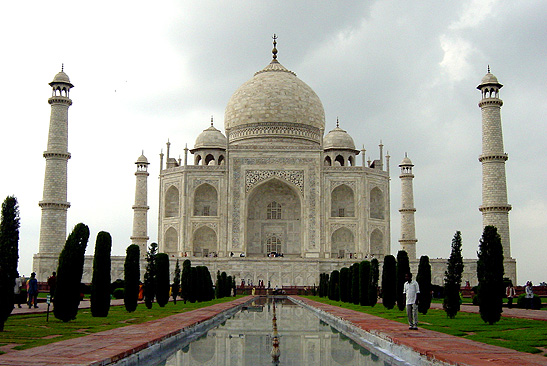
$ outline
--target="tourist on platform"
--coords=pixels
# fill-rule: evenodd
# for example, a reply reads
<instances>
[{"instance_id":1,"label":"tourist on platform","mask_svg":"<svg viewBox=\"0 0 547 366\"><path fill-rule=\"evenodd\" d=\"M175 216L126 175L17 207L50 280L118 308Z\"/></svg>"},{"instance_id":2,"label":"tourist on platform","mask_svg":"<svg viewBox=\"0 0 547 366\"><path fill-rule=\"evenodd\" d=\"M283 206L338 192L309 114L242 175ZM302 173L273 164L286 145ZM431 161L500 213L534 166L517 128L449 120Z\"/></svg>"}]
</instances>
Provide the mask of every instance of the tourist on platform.
<instances>
[{"instance_id":1,"label":"tourist on platform","mask_svg":"<svg viewBox=\"0 0 547 366\"><path fill-rule=\"evenodd\" d=\"M16 274L14 290L14 304L15 302L18 306L18 308L21 308L21 302L22 304L21 297L21 288L23 284L21 277L20 277L18 271Z\"/></svg>"},{"instance_id":2,"label":"tourist on platform","mask_svg":"<svg viewBox=\"0 0 547 366\"><path fill-rule=\"evenodd\" d=\"M33 306L35 307L33 308L38 308L37 304L38 290L38 285L36 277L36 273L32 272L31 277L28 281L27 285L28 299L28 303L29 309Z\"/></svg>"},{"instance_id":3,"label":"tourist on platform","mask_svg":"<svg viewBox=\"0 0 547 366\"><path fill-rule=\"evenodd\" d=\"M56 280L57 280L55 271L53 271L51 276L48 278L47 282L49 289L50 297L50 301L53 302L56 288Z\"/></svg>"},{"instance_id":4,"label":"tourist on platform","mask_svg":"<svg viewBox=\"0 0 547 366\"><path fill-rule=\"evenodd\" d=\"M506 295L508 302L507 301L508 307L508 308L512 308L513 299L515 296L515 290L513 286L512 282L510 282L506 289Z\"/></svg>"},{"instance_id":5,"label":"tourist on platform","mask_svg":"<svg viewBox=\"0 0 547 366\"><path fill-rule=\"evenodd\" d=\"M526 283L525 290L525 303L526 309L533 309L533 302L534 296L533 292L532 283L533 282L529 281Z\"/></svg>"},{"instance_id":6,"label":"tourist on platform","mask_svg":"<svg viewBox=\"0 0 547 366\"><path fill-rule=\"evenodd\" d=\"M403 292L406 296L406 306L407 314L409 325L409 329L417 330L418 316L418 296L417 296L420 292L418 283L414 280L412 280L412 274L408 272L405 276L406 283L405 281Z\"/></svg>"}]
</instances>

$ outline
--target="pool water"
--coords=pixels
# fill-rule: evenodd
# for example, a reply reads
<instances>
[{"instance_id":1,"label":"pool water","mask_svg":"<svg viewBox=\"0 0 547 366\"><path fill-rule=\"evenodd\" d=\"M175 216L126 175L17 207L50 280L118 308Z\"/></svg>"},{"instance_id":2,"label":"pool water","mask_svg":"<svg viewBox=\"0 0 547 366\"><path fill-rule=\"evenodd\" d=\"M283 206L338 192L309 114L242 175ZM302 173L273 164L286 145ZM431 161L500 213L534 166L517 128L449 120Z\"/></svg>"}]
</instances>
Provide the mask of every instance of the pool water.
<instances>
[{"instance_id":1,"label":"pool water","mask_svg":"<svg viewBox=\"0 0 547 366\"><path fill-rule=\"evenodd\" d=\"M245 366L270 365L319 365L323 366L340 365L407 365L404 361L390 358L380 351L363 347L318 318L314 313L286 299L261 298L250 304L218 326L209 330L191 343L185 345L168 355L164 355L156 365L180 366L184 365ZM279 345L279 361L272 359L274 301Z\"/></svg>"}]
</instances>

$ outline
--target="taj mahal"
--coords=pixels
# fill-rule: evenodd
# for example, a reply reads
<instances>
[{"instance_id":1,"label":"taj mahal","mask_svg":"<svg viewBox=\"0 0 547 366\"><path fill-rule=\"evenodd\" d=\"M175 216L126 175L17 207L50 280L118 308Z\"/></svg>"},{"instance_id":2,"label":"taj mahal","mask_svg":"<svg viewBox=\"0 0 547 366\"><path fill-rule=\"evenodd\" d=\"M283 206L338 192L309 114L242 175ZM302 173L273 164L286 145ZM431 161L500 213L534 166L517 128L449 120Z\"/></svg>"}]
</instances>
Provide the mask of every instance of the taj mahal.
<instances>
[{"instance_id":1,"label":"taj mahal","mask_svg":"<svg viewBox=\"0 0 547 366\"><path fill-rule=\"evenodd\" d=\"M233 93L225 109L223 131L213 120L204 122L207 128L197 136L193 147L172 151L171 141L183 145L171 136L159 161L159 201L154 208L158 210L158 251L169 254L172 260L171 272L176 260L190 259L194 265L206 265L213 274L219 270L257 285L261 281L275 286L311 286L318 284L319 274L348 266L359 261L376 258L382 263L384 256L400 249L408 252L413 273L417 271L415 220L413 163L406 155L398 165L401 185L399 248L391 247L390 176L390 158L381 142L372 159L365 159L365 148L357 149L353 138L337 120L335 129L326 132L325 112L321 100L309 86L278 61L275 36L271 62L256 73ZM72 102L69 95L72 85L66 73L60 71L52 81L51 114L48 144L44 156L46 163L39 252L34 257L34 270L42 281L56 268L58 256L66 239L66 218L69 205L66 195L66 176L68 159L68 110ZM501 127L499 90L502 86L489 71L480 83L483 130L483 154L478 158L483 167L483 225L497 225L504 248L506 276L516 282L516 262L510 255L507 191L505 184L505 155ZM150 242L148 235L148 159L142 154L136 161L136 182L133 227L131 242L140 246L143 259ZM443 284L446 259L431 259L433 284ZM476 259L466 259L463 280L476 285ZM112 256L112 280L123 277L124 256ZM86 257L83 282L91 282L92 257ZM171 157L181 153L182 158Z\"/></svg>"}]
</instances>

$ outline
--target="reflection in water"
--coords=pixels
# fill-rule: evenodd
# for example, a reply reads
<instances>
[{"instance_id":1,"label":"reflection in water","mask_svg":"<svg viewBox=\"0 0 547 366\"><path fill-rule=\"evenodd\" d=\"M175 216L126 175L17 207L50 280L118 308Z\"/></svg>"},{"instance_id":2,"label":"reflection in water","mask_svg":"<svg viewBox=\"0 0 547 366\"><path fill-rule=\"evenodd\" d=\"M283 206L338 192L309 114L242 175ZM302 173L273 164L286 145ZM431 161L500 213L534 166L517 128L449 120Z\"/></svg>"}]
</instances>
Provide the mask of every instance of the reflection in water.
<instances>
[{"instance_id":1,"label":"reflection in water","mask_svg":"<svg viewBox=\"0 0 547 366\"><path fill-rule=\"evenodd\" d=\"M168 357L159 365L187 366L200 365L223 366L292 365L298 366L309 365L333 366L338 365L391 365L390 361L373 353L369 350L362 347L321 320L311 312L285 299L276 299L275 304L277 329L275 333L272 325L274 308L272 302L263 298L239 312L218 327L210 330L201 337ZM277 364L273 356L274 333L278 334L280 345L280 357Z\"/></svg>"}]
</instances>

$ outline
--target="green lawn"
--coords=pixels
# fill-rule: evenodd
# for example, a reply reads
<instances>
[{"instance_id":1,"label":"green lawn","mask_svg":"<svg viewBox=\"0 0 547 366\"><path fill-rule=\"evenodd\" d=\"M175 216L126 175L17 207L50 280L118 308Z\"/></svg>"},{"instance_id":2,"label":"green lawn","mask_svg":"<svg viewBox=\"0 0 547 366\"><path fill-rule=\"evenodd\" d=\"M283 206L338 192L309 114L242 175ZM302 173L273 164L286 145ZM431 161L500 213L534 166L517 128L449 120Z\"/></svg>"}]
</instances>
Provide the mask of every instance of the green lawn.
<instances>
[{"instance_id":1,"label":"green lawn","mask_svg":"<svg viewBox=\"0 0 547 366\"><path fill-rule=\"evenodd\" d=\"M55 318L50 311L49 322L46 322L46 314L13 315L9 317L5 324L4 331L0 333L0 346L11 343L18 345L13 348L19 350L39 346L68 339L79 337L89 334L99 332L132 324L136 324L199 308L208 306L223 302L234 300L234 296L205 302L193 303L177 301L176 305L171 302L161 309L155 302L152 309L147 309L144 304L139 304L135 312L128 313L123 306L112 306L107 318L92 317L90 309L80 309L76 319L65 323Z\"/></svg>"},{"instance_id":2,"label":"green lawn","mask_svg":"<svg viewBox=\"0 0 547 366\"><path fill-rule=\"evenodd\" d=\"M428 329L492 345L504 347L527 353L540 353L547 357L547 322L545 321L511 318L504 317L497 323L490 325L482 321L479 314L459 312L454 319L449 319L443 310L430 309L426 315L419 314L419 326ZM304 296L309 299L362 312L407 324L406 313L395 308L390 310L386 309L381 303L373 307L355 305L347 303L331 301L326 298L322 298L315 296Z\"/></svg>"}]
</instances>

